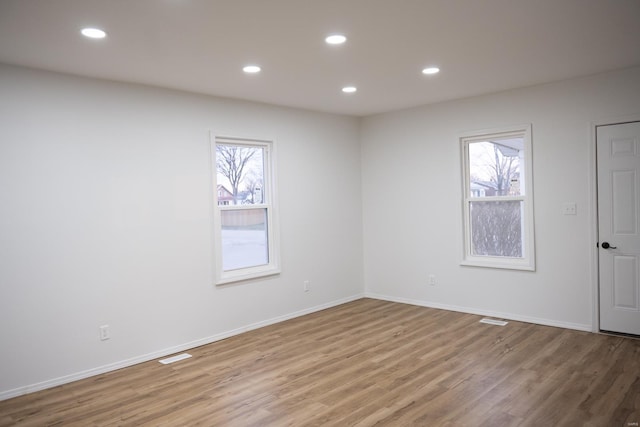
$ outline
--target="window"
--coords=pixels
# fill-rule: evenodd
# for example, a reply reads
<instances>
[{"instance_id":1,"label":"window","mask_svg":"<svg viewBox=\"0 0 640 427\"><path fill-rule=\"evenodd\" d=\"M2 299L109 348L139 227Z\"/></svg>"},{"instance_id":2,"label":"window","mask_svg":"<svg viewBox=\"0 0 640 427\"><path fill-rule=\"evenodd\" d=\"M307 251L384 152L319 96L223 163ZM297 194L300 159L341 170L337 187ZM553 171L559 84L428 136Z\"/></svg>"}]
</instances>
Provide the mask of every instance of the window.
<instances>
[{"instance_id":1,"label":"window","mask_svg":"<svg viewBox=\"0 0 640 427\"><path fill-rule=\"evenodd\" d=\"M531 126L527 125L517 127L488 131L467 133L460 138L463 156L464 210L464 256L463 265L530 270L535 270L531 151Z\"/></svg>"},{"instance_id":2,"label":"window","mask_svg":"<svg viewBox=\"0 0 640 427\"><path fill-rule=\"evenodd\" d=\"M272 142L215 137L212 142L212 163L214 170L214 229L216 268L216 284L222 284L279 273L277 231L274 204L273 144Z\"/></svg>"}]
</instances>

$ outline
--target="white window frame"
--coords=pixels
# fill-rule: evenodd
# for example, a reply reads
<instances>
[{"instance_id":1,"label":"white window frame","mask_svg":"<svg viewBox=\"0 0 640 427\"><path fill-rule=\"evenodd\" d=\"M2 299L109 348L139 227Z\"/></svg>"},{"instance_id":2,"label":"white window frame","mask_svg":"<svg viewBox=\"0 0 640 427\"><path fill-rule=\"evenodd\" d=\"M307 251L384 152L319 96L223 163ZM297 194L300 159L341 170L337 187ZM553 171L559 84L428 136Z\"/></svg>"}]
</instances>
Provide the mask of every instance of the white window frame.
<instances>
[{"instance_id":1,"label":"white window frame","mask_svg":"<svg viewBox=\"0 0 640 427\"><path fill-rule=\"evenodd\" d=\"M212 180L213 237L214 243L215 284L220 285L280 274L279 225L277 211L275 160L275 145L274 141L222 136L211 134L210 139L210 149ZM252 147L261 147L264 151L264 158L263 181L264 199L261 204L241 205L218 205L216 150L216 144L234 145ZM225 210L249 210L252 209L266 209L267 223L268 264L224 271L223 266L221 212Z\"/></svg>"},{"instance_id":2,"label":"white window frame","mask_svg":"<svg viewBox=\"0 0 640 427\"><path fill-rule=\"evenodd\" d=\"M506 269L511 269L535 271L534 211L533 202L532 141L531 124L526 124L493 129L465 132L459 135L462 158L463 224L463 243L464 251L461 265ZM471 197L471 189L469 153L469 143L511 138L523 136L523 144L524 158L522 162L524 174L521 178L524 183L524 195L517 196ZM478 256L473 254L472 249L470 206L472 202L511 201L523 201L522 217L523 257Z\"/></svg>"}]
</instances>

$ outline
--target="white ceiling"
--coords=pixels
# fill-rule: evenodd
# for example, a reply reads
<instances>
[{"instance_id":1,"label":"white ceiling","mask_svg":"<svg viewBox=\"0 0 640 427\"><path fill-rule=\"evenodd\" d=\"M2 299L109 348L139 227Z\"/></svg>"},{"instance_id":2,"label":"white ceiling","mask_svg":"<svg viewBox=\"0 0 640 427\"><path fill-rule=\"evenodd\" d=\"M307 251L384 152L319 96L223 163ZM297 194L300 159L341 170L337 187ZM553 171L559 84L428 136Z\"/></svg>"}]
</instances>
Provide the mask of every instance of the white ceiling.
<instances>
[{"instance_id":1,"label":"white ceiling","mask_svg":"<svg viewBox=\"0 0 640 427\"><path fill-rule=\"evenodd\" d=\"M134 82L221 96L334 113L361 116L640 65L640 0L0 0L0 62L127 82ZM97 26L108 32L108 38L98 41L83 38L78 32L85 26ZM343 46L327 46L323 37L334 32L344 33L349 39ZM247 63L257 63L264 69L259 75L247 76L240 70ZM423 76L420 71L428 65L438 65L442 71L436 76ZM343 94L340 89L349 83L358 87L357 94Z\"/></svg>"}]
</instances>

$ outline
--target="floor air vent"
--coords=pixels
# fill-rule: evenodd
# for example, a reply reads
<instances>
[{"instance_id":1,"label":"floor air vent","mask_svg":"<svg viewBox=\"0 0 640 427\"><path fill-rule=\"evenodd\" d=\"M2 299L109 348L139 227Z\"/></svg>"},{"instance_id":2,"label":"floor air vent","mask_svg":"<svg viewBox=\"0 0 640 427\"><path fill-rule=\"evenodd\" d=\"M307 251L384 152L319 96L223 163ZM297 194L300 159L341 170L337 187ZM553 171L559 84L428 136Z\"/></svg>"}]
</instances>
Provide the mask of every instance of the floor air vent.
<instances>
[{"instance_id":1,"label":"floor air vent","mask_svg":"<svg viewBox=\"0 0 640 427\"><path fill-rule=\"evenodd\" d=\"M192 357L189 353L184 353L164 359L158 361L162 364L169 364Z\"/></svg>"},{"instance_id":2,"label":"floor air vent","mask_svg":"<svg viewBox=\"0 0 640 427\"><path fill-rule=\"evenodd\" d=\"M480 323L490 324L491 325L504 326L508 324L508 322L507 321L492 319L488 318L484 318L480 320Z\"/></svg>"}]
</instances>

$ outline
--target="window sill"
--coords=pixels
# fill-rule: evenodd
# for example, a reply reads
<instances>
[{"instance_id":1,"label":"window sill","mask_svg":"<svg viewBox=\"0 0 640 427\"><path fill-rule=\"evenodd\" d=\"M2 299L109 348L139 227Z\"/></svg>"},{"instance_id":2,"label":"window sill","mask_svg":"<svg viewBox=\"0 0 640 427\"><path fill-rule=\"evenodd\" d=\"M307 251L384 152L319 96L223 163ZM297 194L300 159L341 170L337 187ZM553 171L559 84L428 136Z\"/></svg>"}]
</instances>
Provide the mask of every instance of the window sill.
<instances>
[{"instance_id":1,"label":"window sill","mask_svg":"<svg viewBox=\"0 0 640 427\"><path fill-rule=\"evenodd\" d=\"M506 269L528 271L535 271L535 265L528 260L514 259L504 259L488 257L487 258L477 259L466 259L460 262L460 265L465 266L501 269Z\"/></svg>"},{"instance_id":2,"label":"window sill","mask_svg":"<svg viewBox=\"0 0 640 427\"><path fill-rule=\"evenodd\" d=\"M220 286L234 283L267 277L277 275L281 273L281 269L270 267L272 268L250 269L253 271L248 271L248 269L229 272L224 273L221 277L216 278L215 285Z\"/></svg>"}]
</instances>

